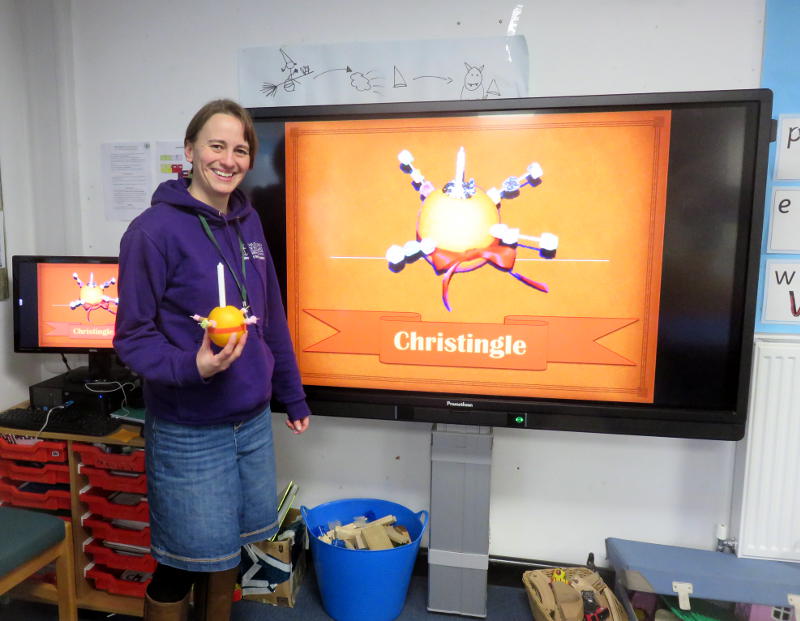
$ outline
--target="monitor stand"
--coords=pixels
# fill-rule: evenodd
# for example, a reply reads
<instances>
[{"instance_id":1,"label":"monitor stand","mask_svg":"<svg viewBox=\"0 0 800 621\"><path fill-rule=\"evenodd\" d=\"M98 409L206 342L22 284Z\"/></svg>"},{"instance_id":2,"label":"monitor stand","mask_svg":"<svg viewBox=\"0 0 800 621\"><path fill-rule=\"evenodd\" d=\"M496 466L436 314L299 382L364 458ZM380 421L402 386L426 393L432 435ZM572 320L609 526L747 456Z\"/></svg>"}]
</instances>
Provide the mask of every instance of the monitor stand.
<instances>
[{"instance_id":1,"label":"monitor stand","mask_svg":"<svg viewBox=\"0 0 800 621\"><path fill-rule=\"evenodd\" d=\"M103 383L119 383L132 380L133 376L129 370L117 363L116 353L112 350L93 352L88 353L88 366L77 367L66 374L66 380L71 383L80 384Z\"/></svg>"},{"instance_id":2,"label":"monitor stand","mask_svg":"<svg viewBox=\"0 0 800 621\"><path fill-rule=\"evenodd\" d=\"M489 505L493 431L491 427L457 425L437 423L432 432L431 461L430 523L428 553L428 611L486 618L487 614L487 587L489 551Z\"/></svg>"}]
</instances>

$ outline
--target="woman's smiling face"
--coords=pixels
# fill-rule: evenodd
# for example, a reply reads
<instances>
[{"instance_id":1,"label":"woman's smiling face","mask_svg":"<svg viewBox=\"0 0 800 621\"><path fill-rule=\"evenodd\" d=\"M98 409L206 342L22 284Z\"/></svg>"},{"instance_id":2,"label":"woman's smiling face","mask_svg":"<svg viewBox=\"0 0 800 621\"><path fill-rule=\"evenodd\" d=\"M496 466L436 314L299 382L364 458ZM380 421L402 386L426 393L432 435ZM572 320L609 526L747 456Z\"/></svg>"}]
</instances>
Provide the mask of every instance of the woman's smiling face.
<instances>
[{"instance_id":1,"label":"woman's smiling face","mask_svg":"<svg viewBox=\"0 0 800 621\"><path fill-rule=\"evenodd\" d=\"M186 158L193 166L192 179L189 191L192 196L223 212L227 211L229 195L239 186L249 168L251 156L250 147L244 136L244 129L240 120L228 114L216 113L208 120L198 133L195 142L184 145Z\"/></svg>"}]
</instances>

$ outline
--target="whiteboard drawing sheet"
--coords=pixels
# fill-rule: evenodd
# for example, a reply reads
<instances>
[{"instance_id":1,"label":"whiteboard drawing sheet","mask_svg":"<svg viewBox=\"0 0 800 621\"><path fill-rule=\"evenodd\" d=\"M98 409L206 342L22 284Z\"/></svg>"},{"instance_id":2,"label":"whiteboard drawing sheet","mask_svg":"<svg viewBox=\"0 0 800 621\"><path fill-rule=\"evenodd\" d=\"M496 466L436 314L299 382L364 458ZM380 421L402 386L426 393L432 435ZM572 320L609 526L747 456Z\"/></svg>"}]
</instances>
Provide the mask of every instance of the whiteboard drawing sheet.
<instances>
[{"instance_id":1,"label":"whiteboard drawing sheet","mask_svg":"<svg viewBox=\"0 0 800 621\"><path fill-rule=\"evenodd\" d=\"M524 36L517 35L508 37L495 37L307 45L247 48L239 50L239 100L246 107L366 103L523 97L528 95L528 49Z\"/></svg>"}]
</instances>

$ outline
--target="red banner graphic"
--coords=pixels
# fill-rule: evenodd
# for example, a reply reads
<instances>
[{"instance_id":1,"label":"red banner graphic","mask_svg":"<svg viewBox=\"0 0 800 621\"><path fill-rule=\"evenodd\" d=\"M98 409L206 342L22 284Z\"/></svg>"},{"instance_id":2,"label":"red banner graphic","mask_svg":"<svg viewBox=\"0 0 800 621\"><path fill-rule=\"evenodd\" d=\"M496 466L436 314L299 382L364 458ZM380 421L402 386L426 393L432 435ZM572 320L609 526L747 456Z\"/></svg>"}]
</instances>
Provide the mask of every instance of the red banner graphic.
<instances>
[{"instance_id":1,"label":"red banner graphic","mask_svg":"<svg viewBox=\"0 0 800 621\"><path fill-rule=\"evenodd\" d=\"M95 340L100 339L110 340L114 334L114 324L91 324L76 322L57 322L49 321L45 324L48 330L46 334L47 337L65 337L71 339L91 339Z\"/></svg>"},{"instance_id":2,"label":"red banner graphic","mask_svg":"<svg viewBox=\"0 0 800 621\"><path fill-rule=\"evenodd\" d=\"M502 323L468 323L424 322L418 313L404 312L304 309L306 313L336 330L334 334L303 349L307 352L377 355L381 362L391 364L530 370L545 370L548 363L559 362L632 366L637 364L597 343L598 339L634 323L638 319L609 318L522 316L507 316Z\"/></svg>"}]
</instances>

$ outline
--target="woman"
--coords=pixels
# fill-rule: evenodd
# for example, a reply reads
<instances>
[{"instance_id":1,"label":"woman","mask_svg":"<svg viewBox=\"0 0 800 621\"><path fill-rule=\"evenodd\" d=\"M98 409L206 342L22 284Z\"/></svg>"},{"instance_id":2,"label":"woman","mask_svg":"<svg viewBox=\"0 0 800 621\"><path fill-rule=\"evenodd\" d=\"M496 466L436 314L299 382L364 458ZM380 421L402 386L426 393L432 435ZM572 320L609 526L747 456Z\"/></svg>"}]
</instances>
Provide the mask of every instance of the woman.
<instances>
[{"instance_id":1,"label":"woman","mask_svg":"<svg viewBox=\"0 0 800 621\"><path fill-rule=\"evenodd\" d=\"M275 472L269 403L273 394L286 406L288 426L296 435L308 429L309 415L281 301L276 275L257 214L238 187L253 163L258 143L249 114L232 100L216 100L199 109L187 127L184 145L186 158L193 166L191 178L164 182L156 189L151 206L131 223L120 244L119 303L114 344L121 360L144 379L146 457L151 527L151 552L158 563L145 598L145 619L183 619L187 613L190 589L195 586L194 600L201 619L228 620L242 545L270 537L277 528ZM223 264L227 305L241 306L251 318L241 339L232 336L223 349L212 347L207 333L191 316L206 315L219 304L217 264Z\"/></svg>"}]
</instances>

